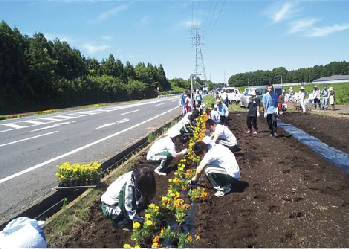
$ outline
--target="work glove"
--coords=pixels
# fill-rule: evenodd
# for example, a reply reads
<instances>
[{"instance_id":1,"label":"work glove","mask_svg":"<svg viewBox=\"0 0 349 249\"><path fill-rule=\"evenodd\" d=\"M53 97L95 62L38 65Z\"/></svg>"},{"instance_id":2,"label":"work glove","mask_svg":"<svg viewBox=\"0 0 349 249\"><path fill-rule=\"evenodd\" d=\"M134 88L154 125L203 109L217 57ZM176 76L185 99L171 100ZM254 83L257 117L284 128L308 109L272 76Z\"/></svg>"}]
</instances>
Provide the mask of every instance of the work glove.
<instances>
[{"instance_id":1,"label":"work glove","mask_svg":"<svg viewBox=\"0 0 349 249\"><path fill-rule=\"evenodd\" d=\"M264 112L264 118L267 118L267 114L268 113Z\"/></svg>"},{"instance_id":2,"label":"work glove","mask_svg":"<svg viewBox=\"0 0 349 249\"><path fill-rule=\"evenodd\" d=\"M260 113L258 111L257 113L257 118L261 117L260 116Z\"/></svg>"},{"instance_id":3,"label":"work glove","mask_svg":"<svg viewBox=\"0 0 349 249\"><path fill-rule=\"evenodd\" d=\"M197 177L195 176L190 180L188 182L189 185L196 184L197 180Z\"/></svg>"},{"instance_id":4,"label":"work glove","mask_svg":"<svg viewBox=\"0 0 349 249\"><path fill-rule=\"evenodd\" d=\"M188 153L188 149L186 148L184 149L180 152L184 155Z\"/></svg>"}]
</instances>

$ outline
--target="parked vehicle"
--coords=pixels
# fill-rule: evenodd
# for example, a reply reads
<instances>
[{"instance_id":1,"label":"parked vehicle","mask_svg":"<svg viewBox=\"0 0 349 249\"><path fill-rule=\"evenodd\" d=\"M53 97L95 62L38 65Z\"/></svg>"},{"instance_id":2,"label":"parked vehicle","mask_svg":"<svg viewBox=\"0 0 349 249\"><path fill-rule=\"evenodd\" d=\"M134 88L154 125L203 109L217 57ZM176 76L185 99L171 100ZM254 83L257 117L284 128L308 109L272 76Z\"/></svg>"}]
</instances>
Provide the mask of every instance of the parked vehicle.
<instances>
[{"instance_id":1,"label":"parked vehicle","mask_svg":"<svg viewBox=\"0 0 349 249\"><path fill-rule=\"evenodd\" d=\"M233 87L226 87L222 89L224 90L222 91L226 91L228 96L228 102L231 103L235 104L240 102L240 99L242 95L238 89Z\"/></svg>"},{"instance_id":2,"label":"parked vehicle","mask_svg":"<svg viewBox=\"0 0 349 249\"><path fill-rule=\"evenodd\" d=\"M256 92L256 98L257 96L260 100L262 105L262 100L263 96L267 91L267 86L252 86L254 87L249 87L244 90L243 94L240 99L240 106L243 107L248 107L248 105L251 101L252 100L251 95L252 90L255 90ZM281 86L275 86L274 89L274 93L275 91L278 95L280 94L284 94L283 89Z\"/></svg>"}]
</instances>

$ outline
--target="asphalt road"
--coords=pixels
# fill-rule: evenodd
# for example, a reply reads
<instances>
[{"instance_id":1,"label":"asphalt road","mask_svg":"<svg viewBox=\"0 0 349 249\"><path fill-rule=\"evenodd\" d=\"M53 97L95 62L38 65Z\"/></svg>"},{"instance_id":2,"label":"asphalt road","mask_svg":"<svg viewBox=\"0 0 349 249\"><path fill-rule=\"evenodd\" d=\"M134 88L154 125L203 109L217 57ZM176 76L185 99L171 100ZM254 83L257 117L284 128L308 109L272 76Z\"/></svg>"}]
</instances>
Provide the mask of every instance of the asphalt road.
<instances>
[{"instance_id":1,"label":"asphalt road","mask_svg":"<svg viewBox=\"0 0 349 249\"><path fill-rule=\"evenodd\" d=\"M0 224L13 215L20 212L32 203L38 202L45 196L55 191L54 187L58 185L55 177L56 165L66 162L77 163L103 162L114 156L130 145L156 128L178 116L182 112L178 106L178 97L166 98L114 105L66 112L54 113L0 121Z\"/></svg>"}]
</instances>

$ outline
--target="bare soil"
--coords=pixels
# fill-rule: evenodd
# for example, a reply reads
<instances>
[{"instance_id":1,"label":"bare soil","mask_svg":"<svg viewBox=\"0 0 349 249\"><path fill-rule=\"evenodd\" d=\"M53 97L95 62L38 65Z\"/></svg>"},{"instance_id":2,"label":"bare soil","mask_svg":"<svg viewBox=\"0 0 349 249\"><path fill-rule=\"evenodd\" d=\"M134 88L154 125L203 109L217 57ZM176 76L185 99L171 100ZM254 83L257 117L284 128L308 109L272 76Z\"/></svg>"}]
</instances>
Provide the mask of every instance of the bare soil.
<instances>
[{"instance_id":1,"label":"bare soil","mask_svg":"<svg viewBox=\"0 0 349 249\"><path fill-rule=\"evenodd\" d=\"M208 200L198 205L197 230L201 238L194 247L349 247L349 176L345 172L331 164L281 129L279 129L279 138L269 137L266 121L261 118L258 122L260 133L256 135L248 135L244 133L246 129L246 114L236 113L231 113L229 127L237 137L241 150L235 154L241 170L241 179L233 187L232 193L222 197L213 196L214 191L209 189L209 196ZM113 228L111 221L103 217L100 208L100 203L96 202L91 208L90 220L82 225L50 247L122 247L124 243L129 243L131 233L118 228ZM325 118L320 116L291 114L283 117L283 121L297 125L301 120L302 126L297 126L308 132L316 130L315 136L328 143L333 142L333 147L340 143L344 152L346 144L342 142L342 133L347 133L347 126L338 126L338 120ZM157 177L157 196L155 202L167 191L167 178L173 177L172 173L165 177ZM146 163L146 153L142 153L134 167L152 166ZM339 128L326 131L320 127L325 123ZM205 187L210 188L208 182L204 181ZM329 133L332 140L326 140ZM175 166L176 162L171 163Z\"/></svg>"}]
</instances>

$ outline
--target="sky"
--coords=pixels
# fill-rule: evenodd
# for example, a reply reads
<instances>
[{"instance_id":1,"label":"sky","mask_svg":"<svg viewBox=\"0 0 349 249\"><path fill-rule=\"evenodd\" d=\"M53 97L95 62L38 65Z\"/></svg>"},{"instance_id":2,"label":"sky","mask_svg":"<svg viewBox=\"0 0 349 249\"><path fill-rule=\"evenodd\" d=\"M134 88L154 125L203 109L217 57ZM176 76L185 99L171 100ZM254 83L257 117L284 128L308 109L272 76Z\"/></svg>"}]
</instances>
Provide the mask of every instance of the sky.
<instances>
[{"instance_id":1,"label":"sky","mask_svg":"<svg viewBox=\"0 0 349 249\"><path fill-rule=\"evenodd\" d=\"M221 0L211 1L202 0L198 1L171 1L167 0L159 1L137 0L131 1L103 0L36 0L10 1L0 0L0 20L4 20L11 28L17 27L21 33L30 36L40 31L49 40L57 39L68 42L72 47L81 51L82 55L100 60L107 59L111 53L125 64L127 60L135 66L139 61L156 65L162 64L169 79L179 77L187 79L195 72L196 58L196 51L198 51L198 73L202 73L202 57L207 79L216 82L227 82L231 75L258 70L269 70L281 66L289 70L327 64L332 61L349 61L349 1L323 1L317 0L279 1L248 1L225 1ZM196 48L193 41L196 34L200 34L200 45Z\"/></svg>"}]
</instances>

